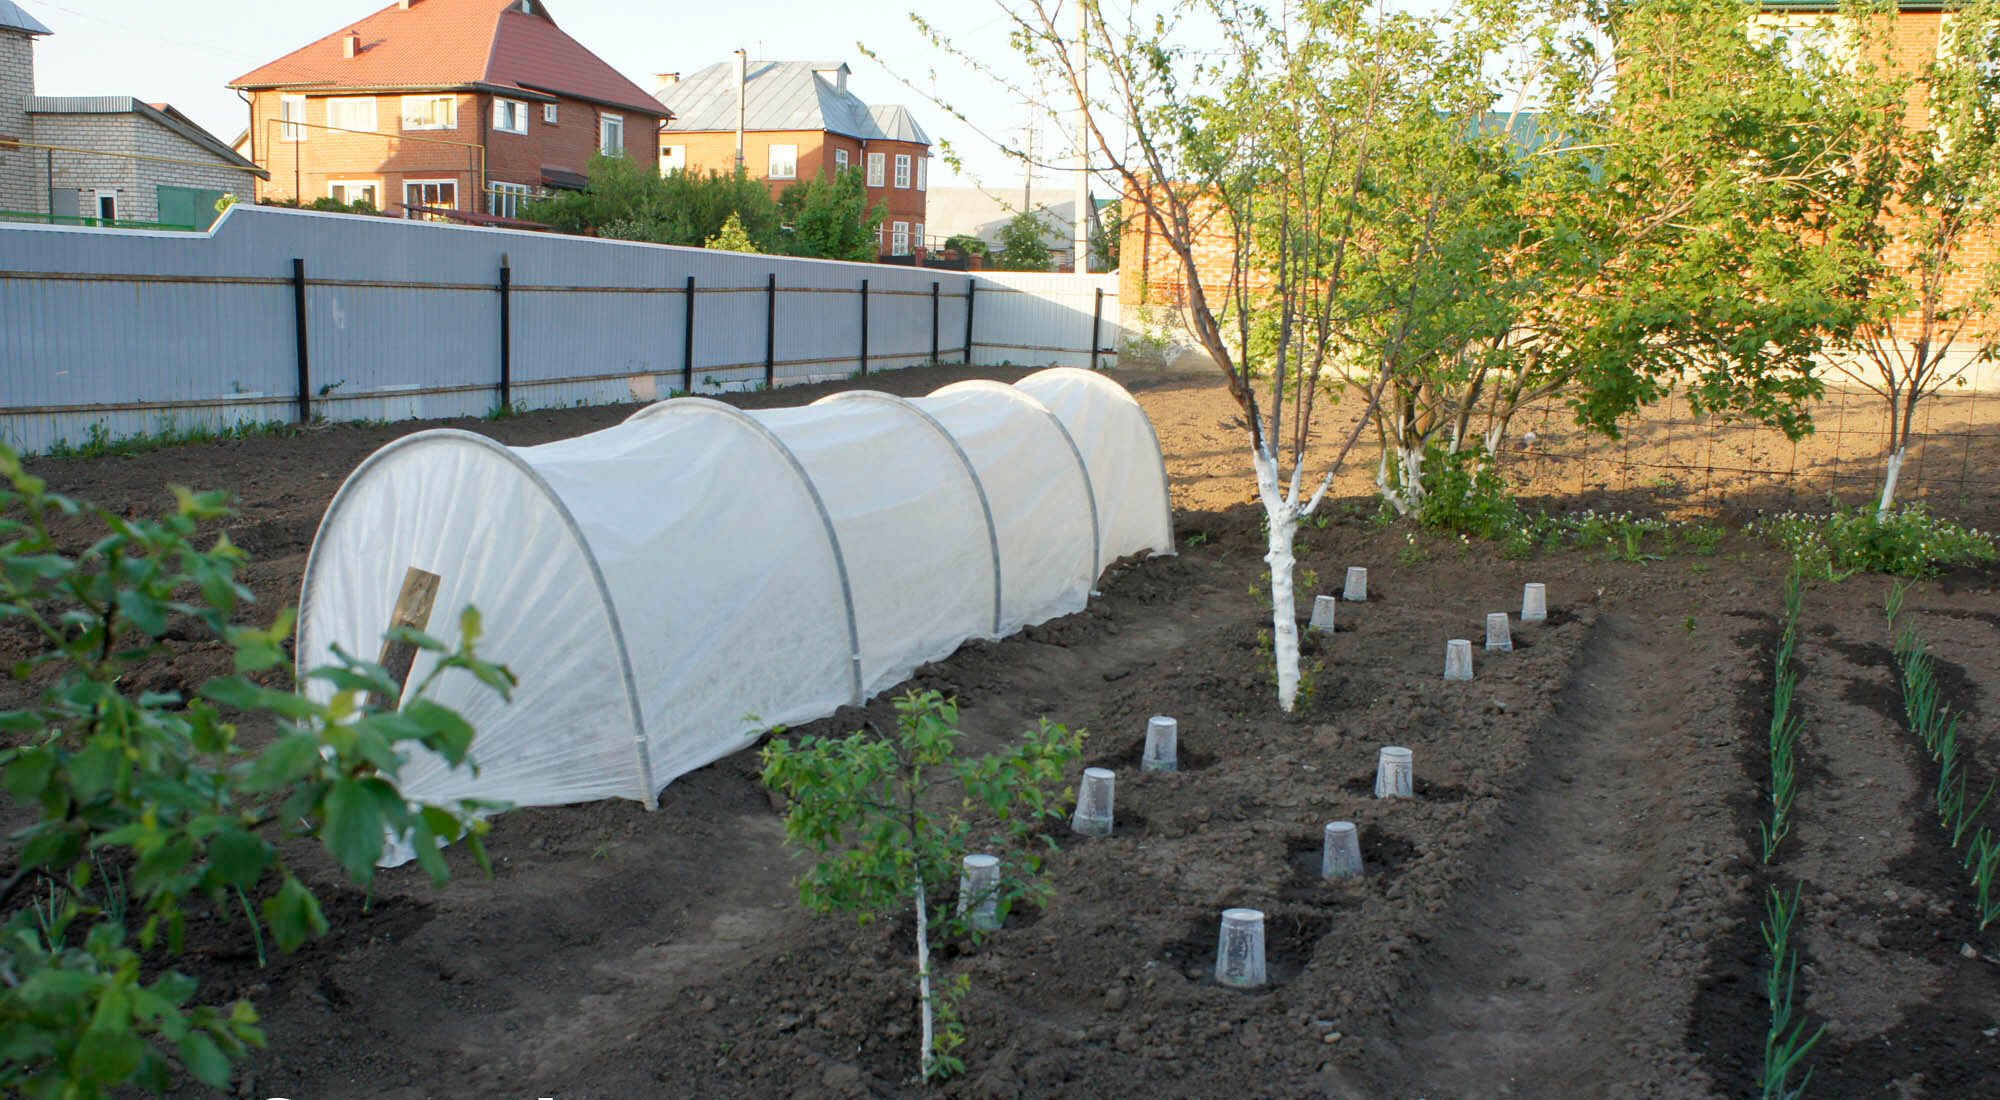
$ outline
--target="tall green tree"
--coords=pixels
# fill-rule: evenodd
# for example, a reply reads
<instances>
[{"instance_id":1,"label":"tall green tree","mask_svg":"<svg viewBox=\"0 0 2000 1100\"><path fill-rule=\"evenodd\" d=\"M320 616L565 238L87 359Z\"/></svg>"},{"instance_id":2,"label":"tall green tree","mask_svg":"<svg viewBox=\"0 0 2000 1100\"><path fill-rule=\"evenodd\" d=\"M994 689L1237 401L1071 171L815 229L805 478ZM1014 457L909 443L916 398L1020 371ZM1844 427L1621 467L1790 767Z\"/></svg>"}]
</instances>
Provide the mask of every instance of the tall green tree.
<instances>
[{"instance_id":1,"label":"tall green tree","mask_svg":"<svg viewBox=\"0 0 2000 1100\"><path fill-rule=\"evenodd\" d=\"M1048 232L1048 224L1035 211L1021 211L1000 230L1000 250L991 253L989 266L996 270L1031 271L1046 271L1050 269L1052 256L1045 239Z\"/></svg>"},{"instance_id":2,"label":"tall green tree","mask_svg":"<svg viewBox=\"0 0 2000 1100\"><path fill-rule=\"evenodd\" d=\"M865 262L876 260L881 252L877 232L886 214L886 208L868 202L863 174L857 167L837 172L829 179L825 175L787 187L778 199L782 251L790 255Z\"/></svg>"}]
</instances>

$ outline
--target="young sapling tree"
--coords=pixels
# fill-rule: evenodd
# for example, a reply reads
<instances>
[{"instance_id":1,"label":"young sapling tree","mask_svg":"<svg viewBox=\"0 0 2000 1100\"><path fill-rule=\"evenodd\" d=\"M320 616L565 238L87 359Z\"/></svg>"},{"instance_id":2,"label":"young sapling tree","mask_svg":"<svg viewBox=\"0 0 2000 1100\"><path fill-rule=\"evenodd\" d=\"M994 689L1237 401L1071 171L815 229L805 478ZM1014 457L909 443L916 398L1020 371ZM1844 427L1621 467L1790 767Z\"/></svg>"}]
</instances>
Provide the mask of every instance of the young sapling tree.
<instances>
[{"instance_id":1,"label":"young sapling tree","mask_svg":"<svg viewBox=\"0 0 2000 1100\"><path fill-rule=\"evenodd\" d=\"M909 693L896 701L898 720L893 734L867 729L842 738L775 739L763 749L763 781L790 801L784 822L789 840L813 853L817 862L800 880L801 899L815 913L854 913L863 923L915 908L922 1079L945 1077L964 1067L952 1053L965 1037L953 1007L963 982L949 995L937 992L930 962L932 937L967 930L937 902L948 885L957 881L963 857L977 849L1002 860L998 904L1002 920L1013 903L1044 896L1040 854L1054 843L1038 831L1051 819L1061 819L1070 793L1061 783L1066 768L1079 757L1083 733L1043 721L1016 746L974 759L958 756L958 706L935 691Z\"/></svg>"}]
</instances>

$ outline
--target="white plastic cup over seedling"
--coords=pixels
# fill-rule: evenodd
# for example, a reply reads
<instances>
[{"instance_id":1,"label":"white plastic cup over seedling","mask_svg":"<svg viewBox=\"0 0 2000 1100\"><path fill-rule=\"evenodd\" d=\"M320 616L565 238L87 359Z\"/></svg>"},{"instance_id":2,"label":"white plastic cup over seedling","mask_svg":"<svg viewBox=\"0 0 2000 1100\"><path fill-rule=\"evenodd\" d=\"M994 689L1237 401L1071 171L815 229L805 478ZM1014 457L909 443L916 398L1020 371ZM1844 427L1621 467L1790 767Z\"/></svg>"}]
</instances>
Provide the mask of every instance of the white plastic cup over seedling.
<instances>
[{"instance_id":1,"label":"white plastic cup over seedling","mask_svg":"<svg viewBox=\"0 0 2000 1100\"><path fill-rule=\"evenodd\" d=\"M1142 771L1177 772L1177 719L1165 716L1154 716L1149 719L1141 764Z\"/></svg>"},{"instance_id":2,"label":"white plastic cup over seedling","mask_svg":"<svg viewBox=\"0 0 2000 1100\"><path fill-rule=\"evenodd\" d=\"M1322 877L1328 879L1353 878L1361 876L1364 872L1357 828L1353 822L1335 821L1324 826Z\"/></svg>"},{"instance_id":3,"label":"white plastic cup over seedling","mask_svg":"<svg viewBox=\"0 0 2000 1100\"><path fill-rule=\"evenodd\" d=\"M1365 602L1367 598L1367 569L1363 567L1347 567L1342 599L1355 602Z\"/></svg>"},{"instance_id":4,"label":"white plastic cup over seedling","mask_svg":"<svg viewBox=\"0 0 2000 1100\"><path fill-rule=\"evenodd\" d=\"M1509 616L1503 612L1496 612L1486 615L1486 633L1485 648L1489 651L1511 651L1513 647L1510 631Z\"/></svg>"},{"instance_id":5,"label":"white plastic cup over seedling","mask_svg":"<svg viewBox=\"0 0 2000 1100\"><path fill-rule=\"evenodd\" d=\"M1334 597L1319 594L1315 598L1308 629L1330 632L1335 631L1337 601Z\"/></svg>"},{"instance_id":6,"label":"white plastic cup over seedling","mask_svg":"<svg viewBox=\"0 0 2000 1100\"><path fill-rule=\"evenodd\" d=\"M1443 677L1447 680L1471 680L1473 676L1471 647L1469 639L1452 639L1447 642Z\"/></svg>"},{"instance_id":7,"label":"white plastic cup over seedling","mask_svg":"<svg viewBox=\"0 0 2000 1100\"><path fill-rule=\"evenodd\" d=\"M963 857L957 912L970 928L983 931L994 931L1001 927L998 911L998 894L1000 886L999 859L991 854L973 854Z\"/></svg>"},{"instance_id":8,"label":"white plastic cup over seedling","mask_svg":"<svg viewBox=\"0 0 2000 1100\"><path fill-rule=\"evenodd\" d=\"M1374 791L1377 799L1392 797L1413 798L1413 755L1410 748L1387 746L1380 749L1378 755L1378 767Z\"/></svg>"},{"instance_id":9,"label":"white plastic cup over seedling","mask_svg":"<svg viewBox=\"0 0 2000 1100\"><path fill-rule=\"evenodd\" d=\"M1102 768L1085 768L1079 791L1076 809L1072 821L1072 828L1075 833L1086 836L1109 836L1113 830L1115 774L1110 770Z\"/></svg>"},{"instance_id":10,"label":"white plastic cup over seedling","mask_svg":"<svg viewBox=\"0 0 2000 1100\"><path fill-rule=\"evenodd\" d=\"M1527 583L1524 588L1521 617L1524 622L1541 622L1547 620L1547 610L1545 585L1541 583Z\"/></svg>"},{"instance_id":11,"label":"white plastic cup over seedling","mask_svg":"<svg viewBox=\"0 0 2000 1100\"><path fill-rule=\"evenodd\" d=\"M1266 984L1264 914L1259 910L1244 908L1229 908L1222 913L1214 976L1219 984L1236 988L1256 988Z\"/></svg>"}]
</instances>

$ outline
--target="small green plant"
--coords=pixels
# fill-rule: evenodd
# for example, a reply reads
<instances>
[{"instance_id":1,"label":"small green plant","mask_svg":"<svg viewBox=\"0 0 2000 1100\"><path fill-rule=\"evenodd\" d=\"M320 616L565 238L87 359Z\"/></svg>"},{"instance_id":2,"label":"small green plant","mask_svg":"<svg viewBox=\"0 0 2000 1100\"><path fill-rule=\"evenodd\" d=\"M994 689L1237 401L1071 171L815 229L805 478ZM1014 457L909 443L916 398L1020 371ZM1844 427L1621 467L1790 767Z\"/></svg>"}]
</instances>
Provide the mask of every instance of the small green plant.
<instances>
[{"instance_id":1,"label":"small green plant","mask_svg":"<svg viewBox=\"0 0 2000 1100\"><path fill-rule=\"evenodd\" d=\"M1824 516L1790 512L1765 518L1752 525L1752 532L1769 539L1801 560L1810 575L1839 581L1857 572L1876 572L1911 578L1933 575L1953 566L1991 562L2000 556L1991 535L1931 515L1920 505L1910 505L1879 520L1873 508L1837 509Z\"/></svg>"},{"instance_id":2,"label":"small green plant","mask_svg":"<svg viewBox=\"0 0 2000 1100\"><path fill-rule=\"evenodd\" d=\"M1761 1094L1764 1100L1795 1100L1803 1094L1812 1072L1809 1066L1794 1086L1791 1080L1824 1032L1825 1024L1807 1034L1808 1021L1796 1006L1797 954L1789 939L1798 913L1799 890L1796 886L1790 898L1774 886L1767 899L1767 914L1761 928L1771 962L1765 983L1770 1022L1764 1045Z\"/></svg>"},{"instance_id":3,"label":"small green plant","mask_svg":"<svg viewBox=\"0 0 2000 1100\"><path fill-rule=\"evenodd\" d=\"M963 857L977 849L1000 857L1002 875L997 904L1002 917L1016 903L1038 903L1046 894L1040 855L1054 843L1038 830L1063 814L1073 793L1061 784L1064 770L1080 756L1083 733L1043 721L1013 748L969 760L958 755L958 706L932 690L898 698L896 730L888 735L872 728L841 738L774 739L762 750L763 781L790 801L784 822L789 841L814 853L817 862L800 880L801 900L812 911L853 913L864 923L915 907L921 1074L926 1081L963 1071L963 1062L953 1052L965 1039L955 1005L967 987L966 975L937 987L931 965L932 938L968 931L961 920L936 902L958 881Z\"/></svg>"},{"instance_id":4,"label":"small green plant","mask_svg":"<svg viewBox=\"0 0 2000 1100\"><path fill-rule=\"evenodd\" d=\"M1797 646L1798 622L1802 608L1801 568L1795 563L1786 575L1784 591L1785 610L1774 658L1774 679L1772 713L1768 734L1770 765L1770 820L1759 823L1763 863L1771 863L1780 844L1789 833L1791 811L1797 792L1796 748L1804 726L1803 718L1792 710L1799 674L1792 660ZM1694 622L1689 618L1690 633Z\"/></svg>"},{"instance_id":5,"label":"small green plant","mask_svg":"<svg viewBox=\"0 0 2000 1100\"><path fill-rule=\"evenodd\" d=\"M1496 465L1481 448L1449 453L1434 447L1424 458L1425 489L1417 519L1427 527L1489 539L1500 538L1519 526L1523 517Z\"/></svg>"},{"instance_id":6,"label":"small green plant","mask_svg":"<svg viewBox=\"0 0 2000 1100\"><path fill-rule=\"evenodd\" d=\"M1209 535L1206 531L1202 531L1189 535L1185 540L1185 544L1190 548L1206 545L1210 539Z\"/></svg>"},{"instance_id":7,"label":"small green plant","mask_svg":"<svg viewBox=\"0 0 2000 1100\"><path fill-rule=\"evenodd\" d=\"M484 415L484 419L491 421L502 421L512 419L524 414L527 410L525 405L518 403L509 403L507 404L497 404Z\"/></svg>"},{"instance_id":8,"label":"small green plant","mask_svg":"<svg viewBox=\"0 0 2000 1100\"><path fill-rule=\"evenodd\" d=\"M264 932L286 953L329 930L319 902L290 866L288 837L314 840L354 881L366 884L392 833L410 839L419 862L441 883L448 875L437 841L463 835L481 863L479 804L415 805L402 798L395 781L407 746L422 746L454 764L465 761L474 733L462 717L425 697L437 675L464 672L506 695L513 677L476 656L480 618L466 608L455 649L417 630L397 629L392 638L438 656L433 670L407 694L381 667L344 656L307 674L319 697L265 686L254 678L284 668L292 612L263 628L235 621L251 594L235 577L245 557L224 535L199 548L203 526L230 515L226 495L174 489L176 507L158 519L130 518L53 494L0 444L0 618L39 647L11 670L25 703L0 713L0 770L13 805L33 819L8 838L11 873L0 889L0 1001L0 1091L30 1097L94 1100L137 1086L164 1092L177 1065L205 1085L224 1087L234 1062L265 1042L251 1003L201 1004L197 981L173 969L190 914L249 922L262 959ZM170 638L213 639L230 655L233 671L203 683L193 697L146 688L141 664L171 650ZM105 531L73 554L50 531L87 521ZM275 726L275 736L256 750L238 740L244 715ZM16 906L25 890L46 890L46 903Z\"/></svg>"},{"instance_id":9,"label":"small green plant","mask_svg":"<svg viewBox=\"0 0 2000 1100\"><path fill-rule=\"evenodd\" d=\"M111 456L129 456L177 445L208 443L297 434L300 430L298 425L282 421L242 422L222 428L212 428L204 425L180 426L162 416L154 433L117 438L99 421L88 426L86 440L80 444L71 444L65 439L56 441L43 453L43 457L59 459L87 459Z\"/></svg>"}]
</instances>

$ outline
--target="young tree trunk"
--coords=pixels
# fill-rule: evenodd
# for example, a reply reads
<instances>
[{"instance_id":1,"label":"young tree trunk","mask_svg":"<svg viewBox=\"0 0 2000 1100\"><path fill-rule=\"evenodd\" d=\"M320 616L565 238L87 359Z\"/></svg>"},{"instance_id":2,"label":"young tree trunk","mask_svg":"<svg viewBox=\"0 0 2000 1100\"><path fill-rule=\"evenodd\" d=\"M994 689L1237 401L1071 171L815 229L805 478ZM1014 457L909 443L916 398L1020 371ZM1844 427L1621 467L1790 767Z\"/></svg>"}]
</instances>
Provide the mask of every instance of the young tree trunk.
<instances>
[{"instance_id":1,"label":"young tree trunk","mask_svg":"<svg viewBox=\"0 0 2000 1100\"><path fill-rule=\"evenodd\" d=\"M1282 711L1293 712L1299 684L1299 647L1293 577L1295 561L1294 547L1299 518L1298 507L1279 484L1276 459L1262 451L1253 449L1253 460L1260 497L1266 509L1269 534L1266 561L1269 566L1272 610L1272 638L1277 677L1278 698Z\"/></svg>"},{"instance_id":2,"label":"young tree trunk","mask_svg":"<svg viewBox=\"0 0 2000 1100\"><path fill-rule=\"evenodd\" d=\"M1888 518L1894 499L1901 469L1907 454L1907 444L1892 451L1889 456L1885 480L1876 515L1878 523L1885 522Z\"/></svg>"},{"instance_id":3,"label":"young tree trunk","mask_svg":"<svg viewBox=\"0 0 2000 1100\"><path fill-rule=\"evenodd\" d=\"M923 880L920 872L915 886L917 963L920 989L921 1045L920 1063L922 1080L929 1081L932 1072L933 1052L933 1012L929 960L926 898Z\"/></svg>"},{"instance_id":4,"label":"young tree trunk","mask_svg":"<svg viewBox=\"0 0 2000 1100\"><path fill-rule=\"evenodd\" d=\"M1382 496L1401 516L1408 517L1420 508L1425 495L1422 480L1424 453L1422 445L1411 446L1408 442L1391 437L1385 444L1376 479L1378 490ZM1395 477L1391 476L1390 463L1393 459L1395 466Z\"/></svg>"}]
</instances>

